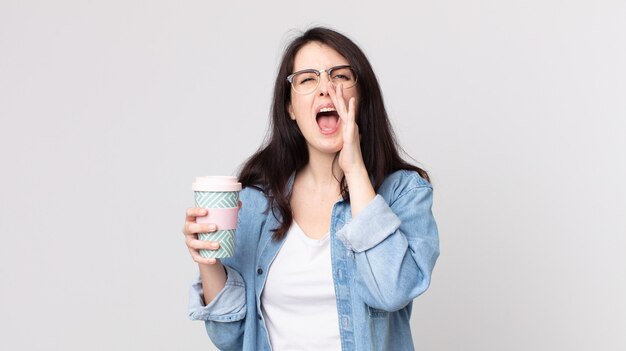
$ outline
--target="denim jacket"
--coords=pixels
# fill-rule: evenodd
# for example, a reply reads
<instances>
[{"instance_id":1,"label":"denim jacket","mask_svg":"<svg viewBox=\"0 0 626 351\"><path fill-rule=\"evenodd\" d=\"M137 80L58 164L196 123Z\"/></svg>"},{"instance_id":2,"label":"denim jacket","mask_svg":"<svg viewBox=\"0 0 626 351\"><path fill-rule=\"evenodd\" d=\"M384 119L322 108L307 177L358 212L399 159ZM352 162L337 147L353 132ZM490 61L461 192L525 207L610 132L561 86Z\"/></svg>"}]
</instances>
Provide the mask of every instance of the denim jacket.
<instances>
[{"instance_id":1,"label":"denim jacket","mask_svg":"<svg viewBox=\"0 0 626 351\"><path fill-rule=\"evenodd\" d=\"M432 271L439 254L438 230L432 213L432 186L415 172L402 170L389 175L378 190L378 195L353 219L349 201L339 200L332 208L330 228L332 271L337 304L342 350L414 350L409 323L413 300L429 287ZM260 299L270 266L283 242L272 240L272 230L280 225L271 210L266 212L268 201L262 192L253 188L246 188L239 194L243 205L239 215L234 256L221 260L227 271L227 281L223 290L206 307L203 302L201 281L197 278L190 290L189 314L191 319L205 321L206 330L212 341L221 350L271 350L268 334L261 310Z\"/></svg>"}]
</instances>

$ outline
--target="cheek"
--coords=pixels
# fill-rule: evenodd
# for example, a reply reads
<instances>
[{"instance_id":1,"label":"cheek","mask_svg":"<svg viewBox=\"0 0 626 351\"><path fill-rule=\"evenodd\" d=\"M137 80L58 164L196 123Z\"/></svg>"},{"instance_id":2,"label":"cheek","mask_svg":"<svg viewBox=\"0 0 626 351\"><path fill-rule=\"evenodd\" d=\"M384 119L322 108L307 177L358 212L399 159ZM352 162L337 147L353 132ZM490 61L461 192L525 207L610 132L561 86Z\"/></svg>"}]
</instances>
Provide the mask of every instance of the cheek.
<instances>
[{"instance_id":1,"label":"cheek","mask_svg":"<svg viewBox=\"0 0 626 351\"><path fill-rule=\"evenodd\" d=\"M349 89L352 90L348 94L344 94L344 97L346 101L346 103L349 102L350 98L354 98L355 100L355 107L359 105L358 104L360 100L358 90Z\"/></svg>"},{"instance_id":2,"label":"cheek","mask_svg":"<svg viewBox=\"0 0 626 351\"><path fill-rule=\"evenodd\" d=\"M307 99L300 97L291 100L291 112L297 117L306 115L307 114L311 111L312 102L310 100L312 99Z\"/></svg>"}]
</instances>

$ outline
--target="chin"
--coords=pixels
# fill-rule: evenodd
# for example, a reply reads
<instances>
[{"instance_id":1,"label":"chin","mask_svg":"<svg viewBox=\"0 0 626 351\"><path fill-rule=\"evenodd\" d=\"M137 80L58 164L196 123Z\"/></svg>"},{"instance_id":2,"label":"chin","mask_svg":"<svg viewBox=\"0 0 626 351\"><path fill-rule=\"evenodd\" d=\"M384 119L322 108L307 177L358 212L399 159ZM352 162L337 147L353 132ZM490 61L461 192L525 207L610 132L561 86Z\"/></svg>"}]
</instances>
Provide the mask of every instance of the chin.
<instances>
[{"instance_id":1,"label":"chin","mask_svg":"<svg viewBox=\"0 0 626 351\"><path fill-rule=\"evenodd\" d=\"M309 149L309 153L313 152L317 152L325 154L335 154L342 150L343 144L343 140L336 140L332 141L328 140L325 142L320 142L313 144L309 143L308 147Z\"/></svg>"},{"instance_id":2,"label":"chin","mask_svg":"<svg viewBox=\"0 0 626 351\"><path fill-rule=\"evenodd\" d=\"M341 150L343 146L343 142L332 145L321 145L318 147L316 149L323 153L331 154L335 154L341 151Z\"/></svg>"}]
</instances>

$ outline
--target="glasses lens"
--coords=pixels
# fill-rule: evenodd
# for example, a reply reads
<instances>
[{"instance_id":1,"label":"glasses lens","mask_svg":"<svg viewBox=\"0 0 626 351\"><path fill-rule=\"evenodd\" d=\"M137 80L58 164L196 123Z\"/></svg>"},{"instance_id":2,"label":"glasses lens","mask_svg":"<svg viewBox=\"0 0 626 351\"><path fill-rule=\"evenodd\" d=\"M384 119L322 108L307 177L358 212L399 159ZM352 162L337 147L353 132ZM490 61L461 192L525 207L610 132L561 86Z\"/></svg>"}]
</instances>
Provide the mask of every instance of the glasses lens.
<instances>
[{"instance_id":1,"label":"glasses lens","mask_svg":"<svg viewBox=\"0 0 626 351\"><path fill-rule=\"evenodd\" d=\"M314 91L317 87L319 80L319 76L314 72L302 72L293 76L292 85L295 91L301 94L306 94Z\"/></svg>"},{"instance_id":2,"label":"glasses lens","mask_svg":"<svg viewBox=\"0 0 626 351\"><path fill-rule=\"evenodd\" d=\"M349 67L339 67L331 70L331 77L332 81L335 85L342 84L344 88L348 88L353 87L356 83L356 76L353 70Z\"/></svg>"}]
</instances>

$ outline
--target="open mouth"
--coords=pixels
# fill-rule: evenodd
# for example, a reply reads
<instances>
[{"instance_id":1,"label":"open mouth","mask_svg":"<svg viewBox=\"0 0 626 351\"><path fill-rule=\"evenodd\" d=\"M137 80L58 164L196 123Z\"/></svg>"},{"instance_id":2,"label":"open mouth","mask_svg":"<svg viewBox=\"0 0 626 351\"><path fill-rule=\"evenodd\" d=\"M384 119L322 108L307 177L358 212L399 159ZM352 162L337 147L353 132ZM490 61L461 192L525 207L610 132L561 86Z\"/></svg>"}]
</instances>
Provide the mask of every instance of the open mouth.
<instances>
[{"instance_id":1,"label":"open mouth","mask_svg":"<svg viewBox=\"0 0 626 351\"><path fill-rule=\"evenodd\" d=\"M316 116L316 120L322 134L332 134L337 131L339 123L339 116L335 108L331 107L324 107L318 112Z\"/></svg>"}]
</instances>

